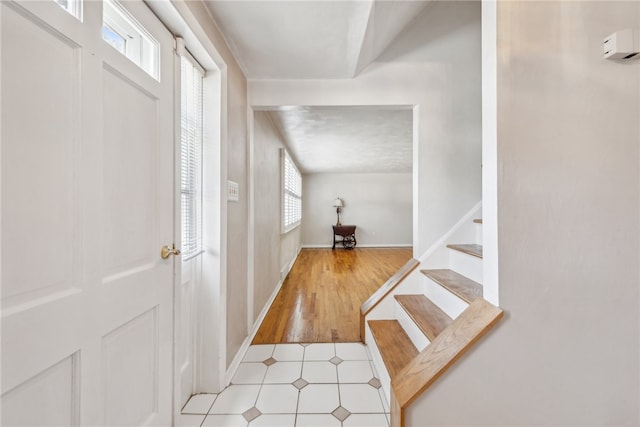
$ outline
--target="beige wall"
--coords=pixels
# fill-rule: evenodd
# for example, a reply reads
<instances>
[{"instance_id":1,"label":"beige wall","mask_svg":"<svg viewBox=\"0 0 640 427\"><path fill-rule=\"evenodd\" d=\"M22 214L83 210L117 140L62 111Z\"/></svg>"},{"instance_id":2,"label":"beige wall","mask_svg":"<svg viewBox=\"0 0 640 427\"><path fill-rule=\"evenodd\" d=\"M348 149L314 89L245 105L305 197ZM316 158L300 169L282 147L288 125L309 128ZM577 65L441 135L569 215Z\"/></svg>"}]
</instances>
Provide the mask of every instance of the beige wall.
<instances>
[{"instance_id":1,"label":"beige wall","mask_svg":"<svg viewBox=\"0 0 640 427\"><path fill-rule=\"evenodd\" d=\"M324 173L322 174L305 174L303 180L303 200L302 241L304 246L332 246L332 225L337 222L336 209L332 207L333 201L336 197L341 197L345 203L341 216L341 223L357 225L356 237L359 246L412 246L412 173Z\"/></svg>"},{"instance_id":2,"label":"beige wall","mask_svg":"<svg viewBox=\"0 0 640 427\"><path fill-rule=\"evenodd\" d=\"M185 2L202 27L227 67L222 71L226 78L226 85L222 87L223 94L222 119L227 131L223 135L221 151L227 157L226 178L239 183L239 201L227 203L226 230L227 243L226 252L226 292L221 292L226 298L226 329L226 361L227 365L232 361L248 333L247 317L248 223L248 191L247 140L247 80L216 26L212 24L210 14L201 2L191 1Z\"/></svg>"},{"instance_id":3,"label":"beige wall","mask_svg":"<svg viewBox=\"0 0 640 427\"><path fill-rule=\"evenodd\" d=\"M227 363L230 363L247 336L248 327L247 323L248 261L248 201L249 193L247 155L247 92L246 79L234 60L233 65L228 67L228 138L227 142L228 152L228 168L227 173L228 179L239 184L239 202L229 202L227 212L227 349Z\"/></svg>"},{"instance_id":4,"label":"beige wall","mask_svg":"<svg viewBox=\"0 0 640 427\"><path fill-rule=\"evenodd\" d=\"M498 3L498 183L500 301L507 314L498 327L419 399L423 410L410 413L410 425L505 425L640 425L639 279L640 62L620 64L602 59L602 38L623 28L640 28L640 2L502 2Z\"/></svg>"},{"instance_id":5,"label":"beige wall","mask_svg":"<svg viewBox=\"0 0 640 427\"><path fill-rule=\"evenodd\" d=\"M282 278L281 272L287 268L296 257L300 244L300 227L281 235L281 181L280 150L284 145L283 139L266 112L254 112L254 134L252 164L254 191L253 207L254 213L253 242L254 250L253 289L253 317L257 318Z\"/></svg>"}]
</instances>

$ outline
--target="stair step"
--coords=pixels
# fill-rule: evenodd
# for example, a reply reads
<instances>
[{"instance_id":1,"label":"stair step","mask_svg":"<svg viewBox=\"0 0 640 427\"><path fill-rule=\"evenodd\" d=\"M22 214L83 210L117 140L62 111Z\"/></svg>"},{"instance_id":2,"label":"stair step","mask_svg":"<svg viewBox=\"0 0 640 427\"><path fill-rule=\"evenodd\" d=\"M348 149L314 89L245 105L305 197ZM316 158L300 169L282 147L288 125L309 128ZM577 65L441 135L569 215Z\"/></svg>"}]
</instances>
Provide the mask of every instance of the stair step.
<instances>
[{"instance_id":1,"label":"stair step","mask_svg":"<svg viewBox=\"0 0 640 427\"><path fill-rule=\"evenodd\" d=\"M448 369L500 320L504 314L501 309L492 305L483 299L477 299L444 331L401 372L397 376L396 380L392 381L393 397L391 418L396 421L395 425L402 425L403 410L438 379Z\"/></svg>"},{"instance_id":2,"label":"stair step","mask_svg":"<svg viewBox=\"0 0 640 427\"><path fill-rule=\"evenodd\" d=\"M474 256L479 258L483 258L483 250L482 245L474 244L451 244L446 246L448 248Z\"/></svg>"},{"instance_id":3,"label":"stair step","mask_svg":"<svg viewBox=\"0 0 640 427\"><path fill-rule=\"evenodd\" d=\"M424 295L419 294L417 295L395 295L395 298L401 306L407 313L419 328L430 341L434 340L436 336L450 324L453 320L436 305Z\"/></svg>"},{"instance_id":4,"label":"stair step","mask_svg":"<svg viewBox=\"0 0 640 427\"><path fill-rule=\"evenodd\" d=\"M482 224L483 222L483 220L481 219L474 219L473 222L477 224Z\"/></svg>"},{"instance_id":5,"label":"stair step","mask_svg":"<svg viewBox=\"0 0 640 427\"><path fill-rule=\"evenodd\" d=\"M418 353L418 351L398 321L394 320L369 320L368 324L391 380L393 380L400 371L411 362Z\"/></svg>"},{"instance_id":6,"label":"stair step","mask_svg":"<svg viewBox=\"0 0 640 427\"><path fill-rule=\"evenodd\" d=\"M432 270L420 270L426 276L451 292L469 304L479 297L483 297L483 289L482 285L452 270L446 269L436 269Z\"/></svg>"}]
</instances>

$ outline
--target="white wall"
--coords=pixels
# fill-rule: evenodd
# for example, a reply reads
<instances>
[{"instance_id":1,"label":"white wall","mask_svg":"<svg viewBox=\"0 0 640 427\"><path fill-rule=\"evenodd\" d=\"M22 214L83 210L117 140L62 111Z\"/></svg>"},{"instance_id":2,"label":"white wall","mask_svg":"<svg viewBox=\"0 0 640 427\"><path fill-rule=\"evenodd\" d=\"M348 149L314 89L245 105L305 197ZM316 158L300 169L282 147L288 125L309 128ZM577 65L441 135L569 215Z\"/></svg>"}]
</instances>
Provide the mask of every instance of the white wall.
<instances>
[{"instance_id":1,"label":"white wall","mask_svg":"<svg viewBox=\"0 0 640 427\"><path fill-rule=\"evenodd\" d=\"M252 167L253 193L253 208L254 213L253 238L254 263L253 270L253 315L254 319L258 317L281 280L281 271L287 268L296 257L300 246L300 226L285 234L281 234L281 180L280 149L284 147L283 139L266 112L256 111L254 117Z\"/></svg>"},{"instance_id":2,"label":"white wall","mask_svg":"<svg viewBox=\"0 0 640 427\"><path fill-rule=\"evenodd\" d=\"M303 105L334 106L369 105L391 105L414 106L414 132L417 139L414 149L414 169L420 172L413 185L414 193L413 240L416 257L423 253L444 234L481 199L481 72L480 37L480 2L436 2L419 15L408 30L400 34L387 51L373 64L354 79L316 80L249 80L249 104L254 106ZM413 40L422 40L420 44L414 44Z\"/></svg>"},{"instance_id":3,"label":"white wall","mask_svg":"<svg viewBox=\"0 0 640 427\"><path fill-rule=\"evenodd\" d=\"M413 414L407 425L507 426L518 425L640 426L640 315L639 311L640 199L640 62L617 63L603 59L602 38L622 28L640 28L640 3L620 1L548 2L498 2L498 215L500 302L507 314L500 324L422 397L423 410ZM465 402L461 409L453 406L451 402Z\"/></svg>"},{"instance_id":4,"label":"white wall","mask_svg":"<svg viewBox=\"0 0 640 427\"><path fill-rule=\"evenodd\" d=\"M332 207L333 201L336 197L342 198L346 204L341 213L341 224L357 225L356 235L358 246L412 246L412 174L399 173L309 174L303 176L303 204L302 241L304 246L332 246L332 225L336 223L336 208Z\"/></svg>"}]
</instances>

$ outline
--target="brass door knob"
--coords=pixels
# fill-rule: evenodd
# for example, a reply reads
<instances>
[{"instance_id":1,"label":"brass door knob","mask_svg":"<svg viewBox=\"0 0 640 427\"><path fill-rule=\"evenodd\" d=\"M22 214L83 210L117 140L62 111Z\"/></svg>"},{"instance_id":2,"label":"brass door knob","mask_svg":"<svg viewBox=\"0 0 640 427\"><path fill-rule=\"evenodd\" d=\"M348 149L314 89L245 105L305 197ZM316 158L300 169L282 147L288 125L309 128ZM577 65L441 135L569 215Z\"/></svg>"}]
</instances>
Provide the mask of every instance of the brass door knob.
<instances>
[{"instance_id":1,"label":"brass door knob","mask_svg":"<svg viewBox=\"0 0 640 427\"><path fill-rule=\"evenodd\" d=\"M170 246L166 245L162 247L161 251L161 255L162 259L166 259L171 255L176 255L174 256L180 255L181 251L175 247L174 243Z\"/></svg>"}]
</instances>

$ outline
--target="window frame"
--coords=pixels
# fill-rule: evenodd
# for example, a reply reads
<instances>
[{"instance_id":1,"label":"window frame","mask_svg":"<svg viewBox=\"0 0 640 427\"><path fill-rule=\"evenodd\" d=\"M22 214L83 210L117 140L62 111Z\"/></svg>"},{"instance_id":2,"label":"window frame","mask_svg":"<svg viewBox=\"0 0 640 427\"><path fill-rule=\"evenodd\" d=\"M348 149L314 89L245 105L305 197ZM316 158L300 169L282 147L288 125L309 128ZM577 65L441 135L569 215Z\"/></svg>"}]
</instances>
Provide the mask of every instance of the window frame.
<instances>
[{"instance_id":1,"label":"window frame","mask_svg":"<svg viewBox=\"0 0 640 427\"><path fill-rule=\"evenodd\" d=\"M125 8L118 0L103 0L103 23L101 31L103 41L127 58L143 70L154 79L160 81L160 59L159 55L160 51L159 43L155 39ZM124 41L122 50L107 40L104 36L104 27L121 37Z\"/></svg>"},{"instance_id":2,"label":"window frame","mask_svg":"<svg viewBox=\"0 0 640 427\"><path fill-rule=\"evenodd\" d=\"M57 4L63 9L80 21L82 21L82 9L83 3L82 5L83 0L52 0Z\"/></svg>"},{"instance_id":3,"label":"window frame","mask_svg":"<svg viewBox=\"0 0 640 427\"><path fill-rule=\"evenodd\" d=\"M280 152L281 164L281 234L285 234L299 226L300 226L302 217L302 177L300 171L286 149L281 148ZM293 208L294 212L288 212ZM288 220L292 214L292 220Z\"/></svg>"}]
</instances>

